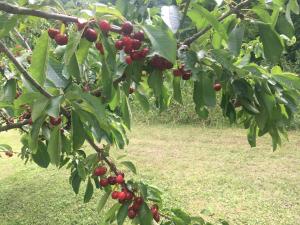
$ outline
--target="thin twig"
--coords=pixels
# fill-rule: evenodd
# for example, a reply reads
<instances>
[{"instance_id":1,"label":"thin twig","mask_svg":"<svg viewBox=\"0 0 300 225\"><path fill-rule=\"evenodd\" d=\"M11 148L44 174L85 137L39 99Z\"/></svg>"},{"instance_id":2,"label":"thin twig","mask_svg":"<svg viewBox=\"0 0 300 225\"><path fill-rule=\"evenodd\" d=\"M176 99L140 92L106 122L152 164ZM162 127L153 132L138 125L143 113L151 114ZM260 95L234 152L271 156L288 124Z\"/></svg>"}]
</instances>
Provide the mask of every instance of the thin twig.
<instances>
[{"instance_id":1,"label":"thin twig","mask_svg":"<svg viewBox=\"0 0 300 225\"><path fill-rule=\"evenodd\" d=\"M14 31L18 37L23 43L29 51L33 51L32 50L29 45L25 39L19 32L15 27L14 30Z\"/></svg>"},{"instance_id":2,"label":"thin twig","mask_svg":"<svg viewBox=\"0 0 300 225\"><path fill-rule=\"evenodd\" d=\"M38 10L23 7L19 7L2 1L0 3L0 10L12 14L25 15L29 15L43 18L48 19L52 19L59 20L65 22L78 22L78 18L73 16L64 15L62 14L45 12Z\"/></svg>"},{"instance_id":3,"label":"thin twig","mask_svg":"<svg viewBox=\"0 0 300 225\"><path fill-rule=\"evenodd\" d=\"M217 19L219 20L217 21L222 21L229 16L235 13L240 10L244 7L248 6L252 1L253 0L246 0L242 2L235 7L230 9L229 11L225 13ZM208 26L195 34L188 38L183 41L183 45L189 45L193 42L199 38L203 35L207 33L212 27L210 24L209 26Z\"/></svg>"}]
</instances>

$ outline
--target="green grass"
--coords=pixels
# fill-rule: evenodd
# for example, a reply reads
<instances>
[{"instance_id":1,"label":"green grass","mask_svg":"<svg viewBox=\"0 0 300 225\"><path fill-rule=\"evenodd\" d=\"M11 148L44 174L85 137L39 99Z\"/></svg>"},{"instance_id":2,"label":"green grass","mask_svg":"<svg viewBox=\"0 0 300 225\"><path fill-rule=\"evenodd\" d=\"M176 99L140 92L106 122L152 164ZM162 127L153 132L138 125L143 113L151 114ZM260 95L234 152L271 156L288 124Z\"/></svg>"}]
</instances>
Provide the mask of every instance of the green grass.
<instances>
[{"instance_id":1,"label":"green grass","mask_svg":"<svg viewBox=\"0 0 300 225\"><path fill-rule=\"evenodd\" d=\"M295 225L300 223L300 145L299 132L293 132L289 134L290 142L286 142L278 151L272 152L270 138L264 138L258 139L258 148L250 149L245 138L246 131L238 129L206 129L189 126L135 126L130 136L130 143L126 150L126 154L136 163L139 174L137 178L148 181L164 191L165 206L172 207L180 206L194 215L200 215L200 211L205 208L210 210L214 214L211 219L222 218L233 224L266 225L272 224L281 225ZM25 166L17 157L9 158L0 158L0 225L25 224L99 224L100 217L96 212L96 201L102 193L98 192L89 204L82 204L84 190L76 197L68 183L68 172L64 168L59 171L52 167L46 170L29 163ZM19 138L17 133L0 134L0 143L12 143L16 150L20 148L17 139Z\"/></svg>"}]
</instances>

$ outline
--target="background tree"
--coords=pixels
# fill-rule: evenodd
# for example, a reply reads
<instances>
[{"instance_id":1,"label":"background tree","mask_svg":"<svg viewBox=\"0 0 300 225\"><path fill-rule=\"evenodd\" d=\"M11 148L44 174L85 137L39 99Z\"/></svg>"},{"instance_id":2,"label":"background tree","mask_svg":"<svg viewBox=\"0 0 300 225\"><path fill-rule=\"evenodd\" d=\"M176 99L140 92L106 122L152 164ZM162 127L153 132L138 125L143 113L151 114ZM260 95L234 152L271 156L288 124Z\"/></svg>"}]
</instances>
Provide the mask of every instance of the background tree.
<instances>
[{"instance_id":1,"label":"background tree","mask_svg":"<svg viewBox=\"0 0 300 225\"><path fill-rule=\"evenodd\" d=\"M295 43L292 15L300 13L297 0L258 1L254 0L236 1L142 1L105 1L102 5L94 1L20 1L12 3L0 1L1 19L0 41L1 59L1 78L0 106L1 110L0 131L19 129L22 135L22 150L20 155L26 162L30 160L45 168L50 164L70 169L70 183L76 194L81 186L86 185L84 201L88 203L96 189L101 189L103 196L97 205L100 212L110 197L117 201L107 212L103 223L109 224L116 220L118 224L123 224L127 216L135 224L152 224L153 220L162 224L206 224L202 218L191 216L179 209L159 209L162 205L161 192L151 185L130 179L117 169L117 163L125 165L135 174L136 169L132 162L112 159L109 152L112 146L122 149L128 142L126 133L131 127L130 99L134 96L145 110L149 110L149 99L155 99L154 104L162 111L168 108L171 98L182 104L181 90L189 83L193 86L193 98L196 113L203 118L208 117L210 107L216 106L218 94L223 114L232 123L241 122L248 131L249 145L256 146L256 136L271 135L274 151L281 142L281 136L286 137L286 124L292 120L299 99L300 81L296 74L285 72L278 66L287 46ZM87 141L96 152L89 155L83 145ZM10 147L4 144L0 146L9 157L13 154Z\"/></svg>"}]
</instances>

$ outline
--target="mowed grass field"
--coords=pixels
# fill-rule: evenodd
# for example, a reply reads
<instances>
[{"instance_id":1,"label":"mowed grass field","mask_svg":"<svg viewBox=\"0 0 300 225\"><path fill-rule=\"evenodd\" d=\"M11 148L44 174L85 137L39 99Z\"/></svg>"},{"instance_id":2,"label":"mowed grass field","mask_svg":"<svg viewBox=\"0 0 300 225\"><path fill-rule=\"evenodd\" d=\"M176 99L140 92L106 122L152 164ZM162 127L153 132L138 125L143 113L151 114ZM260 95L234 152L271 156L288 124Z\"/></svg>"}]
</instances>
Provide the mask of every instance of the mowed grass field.
<instances>
[{"instance_id":1,"label":"mowed grass field","mask_svg":"<svg viewBox=\"0 0 300 225\"><path fill-rule=\"evenodd\" d=\"M272 151L270 138L266 137L258 139L258 147L251 149L247 143L245 130L237 129L207 129L189 126L165 126L161 125L149 126L138 125L134 127L130 135L130 143L125 151L118 151L117 155L124 154L134 162L138 169L137 179L142 179L151 183L164 191L165 207L180 207L199 217L202 209L209 209L212 214L209 219L223 218L231 224L267 225L300 225L300 132L290 132L289 136L290 140L275 152ZM58 170L53 167L42 169L30 163L26 165L17 157L9 158L0 158L0 225L39 224L44 225L85 224L99 224L101 216L96 213L96 202L102 194L98 190L90 203L84 205L83 200L84 187L78 197L73 193L68 182L68 172L64 169ZM17 133L0 134L0 143L11 143L16 151L21 147L18 141L19 137Z\"/></svg>"}]
</instances>

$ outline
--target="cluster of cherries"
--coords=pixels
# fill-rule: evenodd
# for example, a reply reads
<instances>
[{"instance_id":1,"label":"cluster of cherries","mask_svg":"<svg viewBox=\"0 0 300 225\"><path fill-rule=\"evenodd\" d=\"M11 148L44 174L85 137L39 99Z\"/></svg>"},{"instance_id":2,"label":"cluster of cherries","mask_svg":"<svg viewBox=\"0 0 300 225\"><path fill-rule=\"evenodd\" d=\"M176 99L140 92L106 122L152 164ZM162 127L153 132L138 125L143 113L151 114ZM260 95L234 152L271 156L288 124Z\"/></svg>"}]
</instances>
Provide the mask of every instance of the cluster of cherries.
<instances>
[{"instance_id":1,"label":"cluster of cherries","mask_svg":"<svg viewBox=\"0 0 300 225\"><path fill-rule=\"evenodd\" d=\"M143 42L145 38L144 33L143 31L140 31L133 33L133 26L131 22L127 21L125 22L124 22L121 28L121 31L122 37L115 42L115 48L118 50L124 50L124 52L128 55L125 57L125 61L127 64L131 64L133 60L141 60L145 58L149 52L149 49L146 47L142 49L141 50L142 45L142 41ZM100 25L100 29L103 30L101 27Z\"/></svg>"},{"instance_id":2,"label":"cluster of cherries","mask_svg":"<svg viewBox=\"0 0 300 225\"><path fill-rule=\"evenodd\" d=\"M137 196L131 191L126 188L124 177L125 177L124 173L120 172L119 172L114 176L104 177L107 172L107 168L104 166L98 166L94 171L94 176L96 176L100 177L100 179L99 183L101 187L105 187L109 185L121 185L121 191L113 191L111 194L112 199L117 200L118 200L120 204L124 204L126 202L131 201L132 205L128 207L128 212L127 214L130 219L133 219L138 215L140 208L144 202L144 198ZM151 210L152 214L155 221L158 222L160 221L160 216L159 212L158 207L157 205L152 205Z\"/></svg>"},{"instance_id":3,"label":"cluster of cherries","mask_svg":"<svg viewBox=\"0 0 300 225\"><path fill-rule=\"evenodd\" d=\"M123 50L127 54L124 61L128 64L131 64L133 60L140 60L145 58L149 52L149 49L145 47L145 48L141 49L142 43L145 39L143 30L133 33L133 26L131 22L127 21L122 24L121 30L112 27L110 23L106 20L100 20L98 25L103 34L106 35L111 31L119 33L123 36L115 42L115 48L118 50ZM83 35L88 41L92 42L96 42L98 38L98 34L97 31L90 27L88 27L89 24L96 21L84 22L79 22L78 20L77 25L78 30L84 29ZM50 38L54 39L58 45L66 45L68 42L68 38L67 34L61 32L57 29L51 28L47 30ZM104 50L103 46L101 42L97 42L95 45L101 54L104 54Z\"/></svg>"},{"instance_id":4,"label":"cluster of cherries","mask_svg":"<svg viewBox=\"0 0 300 225\"><path fill-rule=\"evenodd\" d=\"M190 70L185 70L185 66L183 63L182 65L178 67L179 68L173 70L173 75L176 77L182 77L183 80L188 80L190 79L192 75L192 71Z\"/></svg>"}]
</instances>

